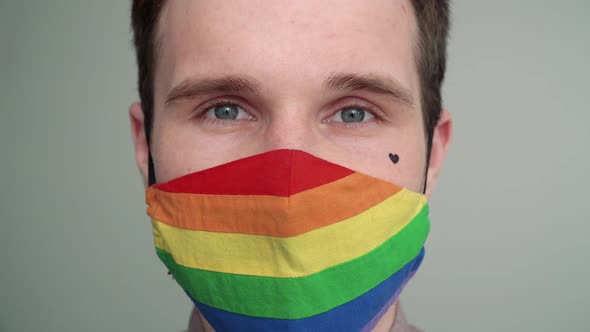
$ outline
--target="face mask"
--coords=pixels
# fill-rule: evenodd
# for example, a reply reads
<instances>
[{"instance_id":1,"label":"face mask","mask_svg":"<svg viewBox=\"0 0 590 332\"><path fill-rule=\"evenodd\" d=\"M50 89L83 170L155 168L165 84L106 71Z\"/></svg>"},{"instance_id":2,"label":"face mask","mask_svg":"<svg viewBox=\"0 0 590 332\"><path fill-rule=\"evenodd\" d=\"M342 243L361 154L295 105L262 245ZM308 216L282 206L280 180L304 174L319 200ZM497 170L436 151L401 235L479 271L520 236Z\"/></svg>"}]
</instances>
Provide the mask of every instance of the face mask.
<instances>
[{"instance_id":1,"label":"face mask","mask_svg":"<svg viewBox=\"0 0 590 332\"><path fill-rule=\"evenodd\" d=\"M168 182L150 186L145 194L151 219L157 255L216 331L348 331L371 330L398 296L401 290L418 268L424 255L423 245L429 231L428 208L425 196L384 181L323 160L298 150L276 150L187 175Z\"/></svg>"}]
</instances>

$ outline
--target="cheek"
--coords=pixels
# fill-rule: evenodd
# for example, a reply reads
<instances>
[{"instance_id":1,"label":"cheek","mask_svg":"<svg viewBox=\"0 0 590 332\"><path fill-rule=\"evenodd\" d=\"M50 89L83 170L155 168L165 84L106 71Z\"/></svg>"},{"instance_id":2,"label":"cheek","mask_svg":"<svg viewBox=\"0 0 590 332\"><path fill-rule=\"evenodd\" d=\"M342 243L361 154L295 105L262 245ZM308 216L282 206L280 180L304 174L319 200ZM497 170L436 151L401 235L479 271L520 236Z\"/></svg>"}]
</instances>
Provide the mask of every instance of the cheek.
<instances>
[{"instance_id":1,"label":"cheek","mask_svg":"<svg viewBox=\"0 0 590 332\"><path fill-rule=\"evenodd\" d=\"M422 193L423 187L425 164L424 151L420 148L405 148L398 151L394 151L392 152L398 156L398 162L394 164L387 154L387 158L390 164L388 168L390 171L387 180L413 191Z\"/></svg>"},{"instance_id":2,"label":"cheek","mask_svg":"<svg viewBox=\"0 0 590 332\"><path fill-rule=\"evenodd\" d=\"M162 139L157 146L154 152L154 160L156 171L156 176L157 182L165 182L181 176L213 167L245 156L240 156L241 151L226 143L223 149L219 149L219 144L213 144L207 139L200 139L196 140L189 136L183 139L183 135L176 134L167 139Z\"/></svg>"},{"instance_id":3,"label":"cheek","mask_svg":"<svg viewBox=\"0 0 590 332\"><path fill-rule=\"evenodd\" d=\"M205 134L189 119L162 118L154 128L152 148L156 179L159 183L168 181L181 176L206 169L262 152L258 147L256 138L248 133L236 132L221 134Z\"/></svg>"},{"instance_id":4,"label":"cheek","mask_svg":"<svg viewBox=\"0 0 590 332\"><path fill-rule=\"evenodd\" d=\"M381 137L358 141L353 144L338 144L338 148L327 149L321 149L321 154L315 153L319 157L352 169L406 188L413 191L422 192L426 159L425 154L425 142L421 135L410 138L401 136L387 135L388 139ZM390 158L390 154L398 155L398 162L394 164Z\"/></svg>"},{"instance_id":5,"label":"cheek","mask_svg":"<svg viewBox=\"0 0 590 332\"><path fill-rule=\"evenodd\" d=\"M396 148L392 146L391 148L384 147L373 155L364 157L368 161L356 169L370 175L398 185L413 191L421 192L424 179L425 160L422 149L418 148L404 147ZM390 157L390 153L398 156L398 162L394 164Z\"/></svg>"}]
</instances>

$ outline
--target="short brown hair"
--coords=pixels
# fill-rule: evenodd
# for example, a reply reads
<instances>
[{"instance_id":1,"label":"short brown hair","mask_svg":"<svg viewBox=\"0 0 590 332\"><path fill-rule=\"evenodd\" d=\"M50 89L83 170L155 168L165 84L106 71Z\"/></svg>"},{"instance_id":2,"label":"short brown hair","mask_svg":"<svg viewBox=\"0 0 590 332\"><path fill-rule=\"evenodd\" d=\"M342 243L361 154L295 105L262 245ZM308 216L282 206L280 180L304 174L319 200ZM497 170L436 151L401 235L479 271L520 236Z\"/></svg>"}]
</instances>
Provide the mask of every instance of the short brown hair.
<instances>
[{"instance_id":1,"label":"short brown hair","mask_svg":"<svg viewBox=\"0 0 590 332\"><path fill-rule=\"evenodd\" d=\"M434 129L439 119L442 106L441 87L444 78L446 66L446 48L448 32L450 23L449 14L449 0L411 0L416 16L419 34L417 44L417 55L416 62L420 78L422 107L425 131L429 150ZM149 143L149 134L153 119L153 88L156 42L155 34L159 15L166 1L162 0L133 0L131 12L132 24L138 69L138 88L144 114L146 135Z\"/></svg>"}]
</instances>

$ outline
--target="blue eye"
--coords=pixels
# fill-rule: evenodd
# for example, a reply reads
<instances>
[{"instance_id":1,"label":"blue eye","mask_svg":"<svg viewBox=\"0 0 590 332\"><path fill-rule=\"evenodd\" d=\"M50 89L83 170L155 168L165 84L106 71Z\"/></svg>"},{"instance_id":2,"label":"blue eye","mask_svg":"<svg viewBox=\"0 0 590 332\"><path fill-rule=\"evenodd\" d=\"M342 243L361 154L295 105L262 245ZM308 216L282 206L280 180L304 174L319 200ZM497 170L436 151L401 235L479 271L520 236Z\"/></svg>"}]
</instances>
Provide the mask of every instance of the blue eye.
<instances>
[{"instance_id":1,"label":"blue eye","mask_svg":"<svg viewBox=\"0 0 590 332\"><path fill-rule=\"evenodd\" d=\"M331 117L330 121L349 123L357 123L365 121L375 117L370 113L361 108L355 107L349 107L342 109Z\"/></svg>"},{"instance_id":2,"label":"blue eye","mask_svg":"<svg viewBox=\"0 0 590 332\"><path fill-rule=\"evenodd\" d=\"M239 111L238 107L235 105L222 105L214 107L214 111L215 117L218 119L230 120L234 120L238 117Z\"/></svg>"},{"instance_id":3,"label":"blue eye","mask_svg":"<svg viewBox=\"0 0 590 332\"><path fill-rule=\"evenodd\" d=\"M340 116L343 122L360 122L364 120L365 116L365 111L360 109L351 108L340 111Z\"/></svg>"},{"instance_id":4,"label":"blue eye","mask_svg":"<svg viewBox=\"0 0 590 332\"><path fill-rule=\"evenodd\" d=\"M239 105L230 103L220 103L209 108L206 113L206 117L212 119L232 121L235 120L245 120L253 118L251 115L242 109Z\"/></svg>"}]
</instances>

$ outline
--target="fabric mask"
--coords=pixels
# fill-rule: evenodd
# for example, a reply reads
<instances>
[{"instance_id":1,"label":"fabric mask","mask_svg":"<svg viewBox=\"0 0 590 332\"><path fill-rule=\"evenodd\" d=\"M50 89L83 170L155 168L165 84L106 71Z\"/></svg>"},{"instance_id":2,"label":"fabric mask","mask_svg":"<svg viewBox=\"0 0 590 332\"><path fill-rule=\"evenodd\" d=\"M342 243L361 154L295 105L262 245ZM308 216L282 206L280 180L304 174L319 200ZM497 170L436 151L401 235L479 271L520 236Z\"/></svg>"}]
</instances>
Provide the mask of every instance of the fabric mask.
<instances>
[{"instance_id":1,"label":"fabric mask","mask_svg":"<svg viewBox=\"0 0 590 332\"><path fill-rule=\"evenodd\" d=\"M297 150L275 150L183 176L165 183L149 186L146 193L147 213L152 219L153 233L157 255L207 320L216 331L350 331L371 330L395 300L406 283L420 266L424 253L423 245L429 231L428 208L425 196L390 183L337 165Z\"/></svg>"}]
</instances>

